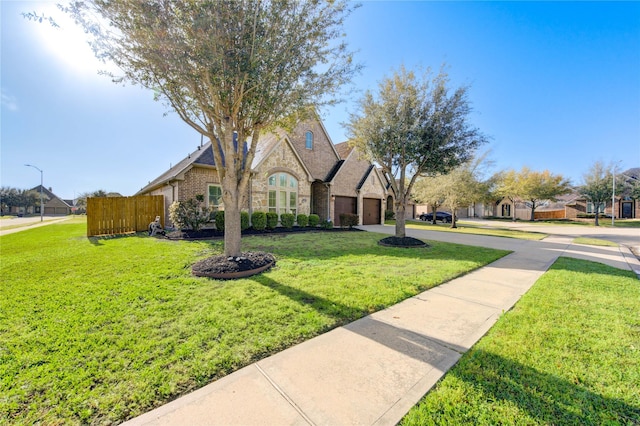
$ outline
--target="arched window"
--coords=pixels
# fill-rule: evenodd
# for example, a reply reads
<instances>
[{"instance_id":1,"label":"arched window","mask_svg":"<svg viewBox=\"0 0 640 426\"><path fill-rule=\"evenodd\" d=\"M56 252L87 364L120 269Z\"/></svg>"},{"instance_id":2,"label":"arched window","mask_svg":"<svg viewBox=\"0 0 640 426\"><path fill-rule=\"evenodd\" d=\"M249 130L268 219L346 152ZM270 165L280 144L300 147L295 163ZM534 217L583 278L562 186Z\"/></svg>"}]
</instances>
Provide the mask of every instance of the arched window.
<instances>
[{"instance_id":1,"label":"arched window","mask_svg":"<svg viewBox=\"0 0 640 426\"><path fill-rule=\"evenodd\" d=\"M278 214L287 213L297 214L298 182L296 178L284 172L279 172L268 177L268 206L269 212L274 212Z\"/></svg>"},{"instance_id":2,"label":"arched window","mask_svg":"<svg viewBox=\"0 0 640 426\"><path fill-rule=\"evenodd\" d=\"M313 148L313 134L311 131L307 131L305 135L306 140L305 143L306 149L312 150Z\"/></svg>"}]
</instances>

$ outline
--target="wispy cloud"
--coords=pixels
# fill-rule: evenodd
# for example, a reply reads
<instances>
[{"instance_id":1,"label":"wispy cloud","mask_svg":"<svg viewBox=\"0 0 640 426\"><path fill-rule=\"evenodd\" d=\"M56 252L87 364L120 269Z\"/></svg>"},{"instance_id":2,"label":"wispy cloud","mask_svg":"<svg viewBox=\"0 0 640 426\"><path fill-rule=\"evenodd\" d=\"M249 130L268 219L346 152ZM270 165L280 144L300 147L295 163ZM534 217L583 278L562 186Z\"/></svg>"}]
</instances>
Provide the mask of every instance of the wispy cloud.
<instances>
[{"instance_id":1,"label":"wispy cloud","mask_svg":"<svg viewBox=\"0 0 640 426\"><path fill-rule=\"evenodd\" d=\"M7 109L10 111L16 111L20 108L18 108L17 99L13 96L6 93L4 89L2 89L1 96L1 101L2 107Z\"/></svg>"}]
</instances>

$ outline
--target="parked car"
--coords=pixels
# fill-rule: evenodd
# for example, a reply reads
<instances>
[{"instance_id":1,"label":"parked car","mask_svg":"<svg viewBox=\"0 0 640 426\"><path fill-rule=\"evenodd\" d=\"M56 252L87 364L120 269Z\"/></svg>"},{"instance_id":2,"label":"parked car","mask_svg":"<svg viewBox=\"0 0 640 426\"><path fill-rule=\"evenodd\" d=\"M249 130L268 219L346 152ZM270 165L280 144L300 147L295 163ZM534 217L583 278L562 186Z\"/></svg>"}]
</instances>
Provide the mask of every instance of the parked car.
<instances>
[{"instance_id":1,"label":"parked car","mask_svg":"<svg viewBox=\"0 0 640 426\"><path fill-rule=\"evenodd\" d=\"M439 221L446 223L451 223L452 221L452 216L450 213L438 211L436 213L436 222ZM433 213L421 213L423 214L419 215L419 219L425 221L433 221Z\"/></svg>"}]
</instances>

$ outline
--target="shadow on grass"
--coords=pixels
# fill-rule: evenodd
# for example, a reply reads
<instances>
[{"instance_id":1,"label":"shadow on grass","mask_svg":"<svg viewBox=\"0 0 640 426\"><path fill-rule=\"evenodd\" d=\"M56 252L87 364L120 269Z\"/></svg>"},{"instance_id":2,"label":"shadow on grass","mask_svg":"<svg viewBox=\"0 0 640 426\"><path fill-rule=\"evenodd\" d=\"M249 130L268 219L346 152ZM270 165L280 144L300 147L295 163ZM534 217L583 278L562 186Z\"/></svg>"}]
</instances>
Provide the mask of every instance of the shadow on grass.
<instances>
[{"instance_id":1,"label":"shadow on grass","mask_svg":"<svg viewBox=\"0 0 640 426\"><path fill-rule=\"evenodd\" d=\"M576 383L535 369L499 355L481 350L477 350L470 353L460 361L462 363L449 373L481 391L483 400L510 403L516 406L538 422L549 424L581 425L594 424L640 424L640 404L633 406L621 400L603 396L590 389L589 384ZM472 413L477 407L470 407Z\"/></svg>"},{"instance_id":2,"label":"shadow on grass","mask_svg":"<svg viewBox=\"0 0 640 426\"><path fill-rule=\"evenodd\" d=\"M258 275L251 278L254 282L274 290L280 294L303 306L309 306L320 314L333 318L336 322L333 327L338 327L360 318L368 314L368 312L337 302L304 291L278 282L264 275Z\"/></svg>"}]
</instances>

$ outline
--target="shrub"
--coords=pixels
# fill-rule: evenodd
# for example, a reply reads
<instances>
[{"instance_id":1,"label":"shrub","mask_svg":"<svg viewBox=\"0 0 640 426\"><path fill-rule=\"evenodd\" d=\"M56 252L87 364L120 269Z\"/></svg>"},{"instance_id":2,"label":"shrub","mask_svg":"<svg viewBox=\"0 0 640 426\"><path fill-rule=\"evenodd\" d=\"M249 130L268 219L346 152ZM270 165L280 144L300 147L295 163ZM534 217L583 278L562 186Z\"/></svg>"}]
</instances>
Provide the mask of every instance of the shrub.
<instances>
[{"instance_id":1,"label":"shrub","mask_svg":"<svg viewBox=\"0 0 640 426\"><path fill-rule=\"evenodd\" d=\"M350 229L354 228L352 227L358 225L359 219L358 215L350 213L344 213L340 214L340 220L341 226L342 228L347 227Z\"/></svg>"},{"instance_id":2,"label":"shrub","mask_svg":"<svg viewBox=\"0 0 640 426\"><path fill-rule=\"evenodd\" d=\"M309 219L307 215L305 214L299 214L297 217L297 222L298 226L302 227L306 227L308 224Z\"/></svg>"},{"instance_id":3,"label":"shrub","mask_svg":"<svg viewBox=\"0 0 640 426\"><path fill-rule=\"evenodd\" d=\"M316 214L310 214L308 218L308 225L312 227L316 227L319 223L319 216Z\"/></svg>"},{"instance_id":4,"label":"shrub","mask_svg":"<svg viewBox=\"0 0 640 426\"><path fill-rule=\"evenodd\" d=\"M333 227L333 222L330 220L326 220L321 223L321 227L325 229L332 229Z\"/></svg>"},{"instance_id":5,"label":"shrub","mask_svg":"<svg viewBox=\"0 0 640 426\"><path fill-rule=\"evenodd\" d=\"M277 213L273 212L267 212L266 215L266 228L271 230L276 228L278 223L278 217Z\"/></svg>"},{"instance_id":6,"label":"shrub","mask_svg":"<svg viewBox=\"0 0 640 426\"><path fill-rule=\"evenodd\" d=\"M204 196L199 195L194 199L190 199L184 202L173 201L169 209L169 217L176 227L180 229L190 229L198 232L209 220L211 209L203 205Z\"/></svg>"},{"instance_id":7,"label":"shrub","mask_svg":"<svg viewBox=\"0 0 640 426\"><path fill-rule=\"evenodd\" d=\"M215 226L218 231L224 231L224 223L225 225L224 216L224 211L220 210L216 212L215 217Z\"/></svg>"},{"instance_id":8,"label":"shrub","mask_svg":"<svg viewBox=\"0 0 640 426\"><path fill-rule=\"evenodd\" d=\"M283 227L290 229L293 227L295 220L295 215L290 213L284 213L280 215L280 221Z\"/></svg>"},{"instance_id":9,"label":"shrub","mask_svg":"<svg viewBox=\"0 0 640 426\"><path fill-rule=\"evenodd\" d=\"M241 231L247 230L249 227L249 213L245 211L243 211L240 213L241 223Z\"/></svg>"},{"instance_id":10,"label":"shrub","mask_svg":"<svg viewBox=\"0 0 640 426\"><path fill-rule=\"evenodd\" d=\"M266 228L267 224L267 215L265 212L261 211L254 211L251 216L251 222L254 230L262 231Z\"/></svg>"},{"instance_id":11,"label":"shrub","mask_svg":"<svg viewBox=\"0 0 640 426\"><path fill-rule=\"evenodd\" d=\"M393 210L385 210L385 220L391 220L395 219L395 214Z\"/></svg>"}]
</instances>

